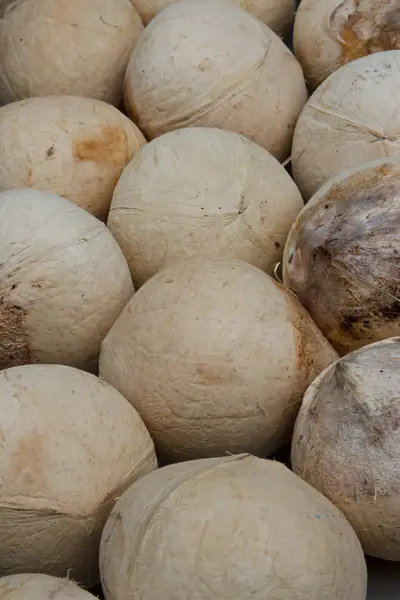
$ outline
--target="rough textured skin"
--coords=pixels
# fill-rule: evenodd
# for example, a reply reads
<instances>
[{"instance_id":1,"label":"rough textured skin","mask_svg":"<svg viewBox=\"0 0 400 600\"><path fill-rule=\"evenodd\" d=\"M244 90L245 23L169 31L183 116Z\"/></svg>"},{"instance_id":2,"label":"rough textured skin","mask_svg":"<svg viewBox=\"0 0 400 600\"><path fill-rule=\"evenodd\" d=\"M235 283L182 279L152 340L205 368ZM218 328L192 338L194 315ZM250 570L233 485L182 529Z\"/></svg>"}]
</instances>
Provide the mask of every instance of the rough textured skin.
<instances>
[{"instance_id":1,"label":"rough textured skin","mask_svg":"<svg viewBox=\"0 0 400 600\"><path fill-rule=\"evenodd\" d=\"M0 22L0 105L29 97L66 94L96 98L117 106L121 102L124 75L131 52L143 28L140 18L129 0L40 0L15 0L7 8Z\"/></svg>"},{"instance_id":2,"label":"rough textured skin","mask_svg":"<svg viewBox=\"0 0 400 600\"><path fill-rule=\"evenodd\" d=\"M400 49L373 54L359 59L344 66L327 78L314 93L304 108L297 123L293 140L292 155L293 176L305 200L309 199L328 179L351 167L356 167L373 160L400 154L400 95L398 91L400 84Z\"/></svg>"},{"instance_id":3,"label":"rough textured skin","mask_svg":"<svg viewBox=\"0 0 400 600\"><path fill-rule=\"evenodd\" d=\"M296 424L292 445L292 463L294 471L331 500L349 520L356 532L366 553L387 560L400 561L400 516L398 508L400 500L400 369L400 338L392 338L368 346L350 354L326 369L312 384L306 392Z\"/></svg>"},{"instance_id":4,"label":"rough textured skin","mask_svg":"<svg viewBox=\"0 0 400 600\"><path fill-rule=\"evenodd\" d=\"M39 574L19 574L6 576L0 578L0 600L95 600L95 596L80 588L72 581L67 578L59 578L47 575Z\"/></svg>"},{"instance_id":5,"label":"rough textured skin","mask_svg":"<svg viewBox=\"0 0 400 600\"><path fill-rule=\"evenodd\" d=\"M288 232L298 213L304 205L299 191L286 170L266 151L240 135L218 129L200 128L187 128L168 133L151 142L137 154L124 171L115 191L107 224L122 249L129 265L134 284L138 286L161 269L196 256L239 258L272 274L275 266L281 259Z\"/></svg>"},{"instance_id":6,"label":"rough textured skin","mask_svg":"<svg viewBox=\"0 0 400 600\"><path fill-rule=\"evenodd\" d=\"M2 541L0 552L0 569L2 574L26 572L41 572L56 576L70 576L76 581L90 587L98 582L98 549L102 527L117 497L137 478L155 468L157 464L152 441L139 415L117 391L93 375L69 367L57 365L27 365L0 371L0 430L2 453L0 476L0 537Z\"/></svg>"},{"instance_id":7,"label":"rough textured skin","mask_svg":"<svg viewBox=\"0 0 400 600\"><path fill-rule=\"evenodd\" d=\"M301 64L306 78L312 89L316 88L327 76L348 62L373 53L387 50L400 49L400 9L399 0L302 0L296 15L294 30L294 52Z\"/></svg>"},{"instance_id":8,"label":"rough textured skin","mask_svg":"<svg viewBox=\"0 0 400 600\"><path fill-rule=\"evenodd\" d=\"M285 247L283 263L283 278L285 285L292 289L306 307L321 330L340 354L345 354L370 343L400 334L400 157L389 159L382 159L361 167L344 172L324 186L312 199L301 212L292 227Z\"/></svg>"},{"instance_id":9,"label":"rough textured skin","mask_svg":"<svg viewBox=\"0 0 400 600\"><path fill-rule=\"evenodd\" d=\"M264 147L281 161L289 156L294 126L308 95L301 68L294 56L274 32L259 20L242 10L230 0L183 0L170 6L156 16L141 36L130 58L125 79L125 104L128 112L149 140L171 130L191 126L217 127L239 133Z\"/></svg>"},{"instance_id":10,"label":"rough textured skin","mask_svg":"<svg viewBox=\"0 0 400 600\"><path fill-rule=\"evenodd\" d=\"M315 376L338 357L295 297L263 272L241 261L206 258L189 260L159 272L138 291L123 311L102 344L100 360L100 374L129 400L142 416L159 450L171 460L179 460L216 456L244 451L261 456L269 455L289 440L303 393Z\"/></svg>"},{"instance_id":11,"label":"rough textured skin","mask_svg":"<svg viewBox=\"0 0 400 600\"><path fill-rule=\"evenodd\" d=\"M251 600L310 600L366 600L366 567L359 541L347 521L329 501L278 462L263 460L245 454L231 457L201 460L166 467L144 477L128 489L118 501L107 522L102 535L100 555L100 570L106 600L122 600L132 597L138 600L206 600L211 598Z\"/></svg>"},{"instance_id":12,"label":"rough textured skin","mask_svg":"<svg viewBox=\"0 0 400 600\"><path fill-rule=\"evenodd\" d=\"M0 369L32 362L66 364L91 370L96 368L101 342L134 291L128 266L118 245L105 225L76 205L50 192L30 189L18 189L0 193Z\"/></svg>"},{"instance_id":13,"label":"rough textured skin","mask_svg":"<svg viewBox=\"0 0 400 600\"><path fill-rule=\"evenodd\" d=\"M102 220L106 219L115 185L124 168L138 149L145 144L145 139L134 123L113 107L101 101L69 96L50 96L19 101L0 108L0 191L24 187L50 190L75 203Z\"/></svg>"},{"instance_id":14,"label":"rough textured skin","mask_svg":"<svg viewBox=\"0 0 400 600\"><path fill-rule=\"evenodd\" d=\"M293 22L294 12L294 4L293 0L234 0L241 8L249 12L262 21L278 34L283 36L287 34ZM130 0L138 12L144 24L147 25L159 12L177 1L178 0Z\"/></svg>"}]
</instances>

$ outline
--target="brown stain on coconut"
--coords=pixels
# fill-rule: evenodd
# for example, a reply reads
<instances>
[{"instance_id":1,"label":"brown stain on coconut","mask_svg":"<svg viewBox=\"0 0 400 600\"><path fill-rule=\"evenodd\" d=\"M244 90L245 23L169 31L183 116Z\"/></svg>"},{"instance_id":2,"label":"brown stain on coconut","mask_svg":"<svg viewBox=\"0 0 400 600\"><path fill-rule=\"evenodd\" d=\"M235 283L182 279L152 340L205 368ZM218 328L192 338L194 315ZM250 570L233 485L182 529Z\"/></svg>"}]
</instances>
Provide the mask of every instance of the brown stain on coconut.
<instances>
[{"instance_id":1,"label":"brown stain on coconut","mask_svg":"<svg viewBox=\"0 0 400 600\"><path fill-rule=\"evenodd\" d=\"M341 47L341 64L345 64L362 57L376 52L400 49L400 8L398 0L344 0L333 12L330 18L330 26Z\"/></svg>"},{"instance_id":2,"label":"brown stain on coconut","mask_svg":"<svg viewBox=\"0 0 400 600\"><path fill-rule=\"evenodd\" d=\"M330 189L325 196L302 215L292 238L294 243L287 261L287 271L290 285L317 324L336 349L343 354L369 343L400 334L400 238L398 234L400 227L400 173L390 168L389 164L357 173Z\"/></svg>"},{"instance_id":3,"label":"brown stain on coconut","mask_svg":"<svg viewBox=\"0 0 400 600\"><path fill-rule=\"evenodd\" d=\"M46 441L45 435L31 434L20 439L16 449L13 453L11 459L11 468L15 478L19 479L22 477L27 484L43 479L44 469L46 465L43 456L43 452Z\"/></svg>"},{"instance_id":4,"label":"brown stain on coconut","mask_svg":"<svg viewBox=\"0 0 400 600\"><path fill-rule=\"evenodd\" d=\"M235 368L227 362L217 360L212 363L204 363L199 365L196 370L196 374L199 376L201 384L210 385L216 385L225 383L232 380L235 375Z\"/></svg>"},{"instance_id":5,"label":"brown stain on coconut","mask_svg":"<svg viewBox=\"0 0 400 600\"><path fill-rule=\"evenodd\" d=\"M77 140L73 140L72 145L72 153L75 158L82 161L88 161L101 162L115 165L123 168L130 161L130 154L128 148L127 133L121 128L103 127L98 135L90 138Z\"/></svg>"},{"instance_id":6,"label":"brown stain on coconut","mask_svg":"<svg viewBox=\"0 0 400 600\"><path fill-rule=\"evenodd\" d=\"M29 346L27 329L25 325L26 313L24 309L16 305L7 302L3 299L0 299L0 369L8 368L31 363L32 359Z\"/></svg>"}]
</instances>

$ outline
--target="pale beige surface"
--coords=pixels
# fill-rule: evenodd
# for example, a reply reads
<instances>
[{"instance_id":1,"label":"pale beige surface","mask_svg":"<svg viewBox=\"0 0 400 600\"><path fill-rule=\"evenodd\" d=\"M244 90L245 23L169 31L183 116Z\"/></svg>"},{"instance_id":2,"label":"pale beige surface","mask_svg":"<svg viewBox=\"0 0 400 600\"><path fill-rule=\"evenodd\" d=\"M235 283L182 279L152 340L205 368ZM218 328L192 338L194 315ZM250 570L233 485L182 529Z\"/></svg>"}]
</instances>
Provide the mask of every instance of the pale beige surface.
<instances>
[{"instance_id":1,"label":"pale beige surface","mask_svg":"<svg viewBox=\"0 0 400 600\"><path fill-rule=\"evenodd\" d=\"M281 258L289 229L303 205L300 193L286 170L267 151L239 135L214 128L187 128L168 133L151 142L137 154L125 169L114 192L107 224L120 246L128 262L135 285L140 285L161 269L197 256L237 258L254 265L271 274Z\"/></svg>"},{"instance_id":2,"label":"pale beige surface","mask_svg":"<svg viewBox=\"0 0 400 600\"><path fill-rule=\"evenodd\" d=\"M294 0L234 0L241 8L249 12L262 21L278 34L283 35L287 34L293 22L294 12ZM153 17L159 12L177 1L178 0L131 0L145 24L148 24Z\"/></svg>"},{"instance_id":3,"label":"pale beige surface","mask_svg":"<svg viewBox=\"0 0 400 600\"><path fill-rule=\"evenodd\" d=\"M313 90L331 73L352 60L377 52L400 48L400 9L398 0L302 0L296 15L293 37L295 55L301 63L306 79Z\"/></svg>"},{"instance_id":4,"label":"pale beige surface","mask_svg":"<svg viewBox=\"0 0 400 600\"><path fill-rule=\"evenodd\" d=\"M246 455L189 462L163 468L140 479L118 501L103 531L100 554L100 571L107 600L124 600L132 596L137 600L206 600L214 599L269 600L310 600L365 600L367 580L365 562L359 543L349 524L331 503L278 462L259 459Z\"/></svg>"},{"instance_id":5,"label":"pale beige surface","mask_svg":"<svg viewBox=\"0 0 400 600\"><path fill-rule=\"evenodd\" d=\"M28 189L18 189L0 193L0 367L4 367L33 362L66 364L91 369L96 367L101 342L122 309L134 292L128 266L118 245L105 225L81 208L51 192Z\"/></svg>"},{"instance_id":6,"label":"pale beige surface","mask_svg":"<svg viewBox=\"0 0 400 600\"><path fill-rule=\"evenodd\" d=\"M2 460L0 472L0 536L2 543L0 551L0 568L2 573L38 572L64 577L68 575L77 581L90 587L98 582L98 548L102 527L116 499L134 480L157 467L153 444L143 422L129 403L114 389L93 375L68 367L56 365L26 365L1 371L0 378Z\"/></svg>"},{"instance_id":7,"label":"pale beige surface","mask_svg":"<svg viewBox=\"0 0 400 600\"><path fill-rule=\"evenodd\" d=\"M184 0L170 6L156 16L145 30L134 49L128 65L125 83L125 106L148 140L178 128L192 126L215 126L240 133L264 147L281 161L289 156L294 126L299 113L307 98L307 94L301 67L293 55L276 34L261 22L242 10L229 0Z\"/></svg>"},{"instance_id":8,"label":"pale beige surface","mask_svg":"<svg viewBox=\"0 0 400 600\"><path fill-rule=\"evenodd\" d=\"M129 0L17 0L9 6L0 22L0 105L29 97L62 94L93 97L117 105L121 100L124 75L129 56L143 28L142 21Z\"/></svg>"},{"instance_id":9,"label":"pale beige surface","mask_svg":"<svg viewBox=\"0 0 400 600\"><path fill-rule=\"evenodd\" d=\"M0 600L94 600L94 596L76 585L75 583L67 578L58 578L51 576L40 574L19 574L6 576L0 578Z\"/></svg>"},{"instance_id":10,"label":"pale beige surface","mask_svg":"<svg viewBox=\"0 0 400 600\"><path fill-rule=\"evenodd\" d=\"M295 297L260 270L241 261L199 257L161 271L141 287L120 315L102 344L100 360L100 375L118 389L139 411L159 449L173 460L209 457L246 451L262 456L269 455L289 439L303 393L317 374L337 356Z\"/></svg>"},{"instance_id":11,"label":"pale beige surface","mask_svg":"<svg viewBox=\"0 0 400 600\"><path fill-rule=\"evenodd\" d=\"M342 355L370 343L400 334L400 317L398 309L398 300L400 296L400 156L375 161L343 172L321 188L299 214L288 236L283 259L283 281L300 299L324 334Z\"/></svg>"},{"instance_id":12,"label":"pale beige surface","mask_svg":"<svg viewBox=\"0 0 400 600\"><path fill-rule=\"evenodd\" d=\"M398 91L400 84L400 49L374 54L361 58L342 67L327 78L314 93L304 108L297 123L293 139L292 156L293 176L306 202L328 179L351 167L356 167L374 159L400 154L400 95Z\"/></svg>"},{"instance_id":13,"label":"pale beige surface","mask_svg":"<svg viewBox=\"0 0 400 600\"><path fill-rule=\"evenodd\" d=\"M359 538L365 553L383 559L400 561L400 517L398 508L400 501L399 481L400 477L400 402L399 398L400 382L400 338L391 338L365 347L348 355L329 367L311 384L306 393L297 419L292 442L292 465L294 472L317 489L336 505L350 522Z\"/></svg>"},{"instance_id":14,"label":"pale beige surface","mask_svg":"<svg viewBox=\"0 0 400 600\"><path fill-rule=\"evenodd\" d=\"M145 139L134 123L115 108L99 100L69 96L50 96L19 101L0 108L0 191L24 187L40 188L54 192L75 203L102 220L106 218L114 188L123 169L138 149L145 144Z\"/></svg>"}]
</instances>

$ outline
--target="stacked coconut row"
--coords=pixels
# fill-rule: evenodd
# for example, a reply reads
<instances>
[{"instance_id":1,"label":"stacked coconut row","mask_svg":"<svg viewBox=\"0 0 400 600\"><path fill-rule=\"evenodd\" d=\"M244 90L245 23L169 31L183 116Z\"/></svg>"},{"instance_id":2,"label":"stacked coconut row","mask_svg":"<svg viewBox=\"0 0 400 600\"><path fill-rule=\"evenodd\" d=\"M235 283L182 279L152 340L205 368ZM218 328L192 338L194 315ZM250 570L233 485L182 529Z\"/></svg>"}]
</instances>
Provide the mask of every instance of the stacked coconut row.
<instances>
[{"instance_id":1,"label":"stacked coconut row","mask_svg":"<svg viewBox=\"0 0 400 600\"><path fill-rule=\"evenodd\" d=\"M10 600L90 600L68 577L89 589L101 580L106 600L174 600L223 598L365 600L367 575L363 553L400 562L399 480L400 450L400 162L400 28L396 1L302 0L294 23L294 56L281 39L292 26L294 8L291 1L171 0L15 0L1 3L0 42L0 439L2 445L0 523L0 592ZM291 442L291 470L275 460L264 460Z\"/></svg>"}]
</instances>

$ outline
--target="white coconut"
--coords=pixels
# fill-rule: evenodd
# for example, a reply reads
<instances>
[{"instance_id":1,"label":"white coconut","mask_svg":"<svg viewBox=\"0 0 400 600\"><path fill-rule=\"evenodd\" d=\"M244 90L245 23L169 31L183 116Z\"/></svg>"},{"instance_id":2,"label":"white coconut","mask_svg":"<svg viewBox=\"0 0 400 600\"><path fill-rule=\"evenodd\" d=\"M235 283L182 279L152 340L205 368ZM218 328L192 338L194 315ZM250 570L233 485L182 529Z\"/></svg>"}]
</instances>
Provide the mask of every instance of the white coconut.
<instances>
[{"instance_id":1,"label":"white coconut","mask_svg":"<svg viewBox=\"0 0 400 600\"><path fill-rule=\"evenodd\" d=\"M0 569L2 574L40 572L56 576L70 576L76 581L90 587L98 582L98 553L101 531L116 498L136 479L154 469L157 465L152 441L141 419L129 403L114 389L94 376L70 367L55 365L26 365L0 371L0 424L2 451L0 474L1 489L0 498Z\"/></svg>"},{"instance_id":2,"label":"white coconut","mask_svg":"<svg viewBox=\"0 0 400 600\"><path fill-rule=\"evenodd\" d=\"M124 309L102 344L100 359L100 375L115 387L137 408L161 452L172 460L199 458L246 451L265 457L289 440L294 422L304 391L316 374L338 357L295 297L262 271L241 261L212 258L199 258L189 260L162 271L146 282Z\"/></svg>"},{"instance_id":3,"label":"white coconut","mask_svg":"<svg viewBox=\"0 0 400 600\"><path fill-rule=\"evenodd\" d=\"M284 160L289 155L294 126L301 109L308 97L301 67L291 52L270 28L228 0L183 0L170 6L156 16L142 34L130 58L125 79L125 104L128 112L149 140L171 130L191 126L219 127L239 133L261 145L279 159Z\"/></svg>"},{"instance_id":4,"label":"white coconut","mask_svg":"<svg viewBox=\"0 0 400 600\"><path fill-rule=\"evenodd\" d=\"M241 8L249 12L262 21L278 34L283 35L287 34L293 22L294 12L294 0L234 0ZM177 1L178 0L131 0L139 14L144 24L148 24L159 12Z\"/></svg>"},{"instance_id":5,"label":"white coconut","mask_svg":"<svg viewBox=\"0 0 400 600\"><path fill-rule=\"evenodd\" d=\"M400 48L400 21L399 0L302 0L296 15L293 39L295 54L302 66L307 81L314 89L331 73L344 64L372 53Z\"/></svg>"},{"instance_id":6,"label":"white coconut","mask_svg":"<svg viewBox=\"0 0 400 600\"><path fill-rule=\"evenodd\" d=\"M293 140L292 155L293 176L305 200L309 199L327 180L347 168L359 166L372 160L400 154L400 112L398 104L398 90L400 86L400 49L373 54L354 61L342 67L327 78L314 93L304 108L297 123Z\"/></svg>"},{"instance_id":7,"label":"white coconut","mask_svg":"<svg viewBox=\"0 0 400 600\"><path fill-rule=\"evenodd\" d=\"M115 190L107 224L120 246L127 260L135 284L140 285L161 269L195 256L205 256L239 258L272 274L275 266L281 259L287 235L294 220L303 206L301 195L288 173L272 155L249 140L232 132L208 128L187 128L168 133L151 142L137 154L125 169Z\"/></svg>"},{"instance_id":8,"label":"white coconut","mask_svg":"<svg viewBox=\"0 0 400 600\"><path fill-rule=\"evenodd\" d=\"M75 583L67 578L59 578L47 575L39 574L22 574L4 576L0 578L0 598L10 600L96 600L93 595L77 586Z\"/></svg>"},{"instance_id":9,"label":"white coconut","mask_svg":"<svg viewBox=\"0 0 400 600\"><path fill-rule=\"evenodd\" d=\"M285 248L283 264L283 282L294 291L324 334L342 355L370 343L400 334L400 157L389 159L381 159L358 168L345 171L322 187L300 213L289 234Z\"/></svg>"},{"instance_id":10,"label":"white coconut","mask_svg":"<svg viewBox=\"0 0 400 600\"><path fill-rule=\"evenodd\" d=\"M101 541L100 570L106 600L121 600L131 597L159 600L174 600L222 598L297 600L308 600L313 597L319 600L366 600L366 567L359 541L348 522L328 500L278 462L259 459L247 454L223 458L200 460L166 467L144 477L129 488L118 501L105 526ZM296 540L301 544L301 551L296 551Z\"/></svg>"},{"instance_id":11,"label":"white coconut","mask_svg":"<svg viewBox=\"0 0 400 600\"><path fill-rule=\"evenodd\" d=\"M348 355L326 369L312 384L306 392L296 424L292 445L292 463L294 471L331 500L349 520L356 532L366 553L382 559L400 561L400 514L398 509L400 501L400 368L400 337L374 343Z\"/></svg>"},{"instance_id":12,"label":"white coconut","mask_svg":"<svg viewBox=\"0 0 400 600\"><path fill-rule=\"evenodd\" d=\"M29 97L66 94L95 98L117 105L121 102L124 75L130 54L143 28L141 19L129 0L34 0L15 0L6 9L0 23L0 105Z\"/></svg>"},{"instance_id":13,"label":"white coconut","mask_svg":"<svg viewBox=\"0 0 400 600\"><path fill-rule=\"evenodd\" d=\"M51 192L28 189L18 189L0 193L0 369L32 362L65 364L90 369L96 368L101 341L134 291L128 266L118 245L105 225L81 208Z\"/></svg>"},{"instance_id":14,"label":"white coconut","mask_svg":"<svg viewBox=\"0 0 400 600\"><path fill-rule=\"evenodd\" d=\"M99 100L68 96L50 96L19 101L0 108L0 191L24 187L46 189L54 192L82 207L92 214L104 220L107 216L114 188L123 169L139 148L145 144L145 139L135 124L115 108Z\"/></svg>"}]
</instances>

